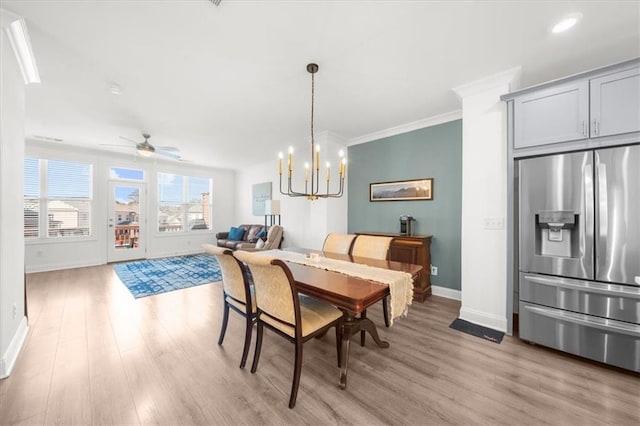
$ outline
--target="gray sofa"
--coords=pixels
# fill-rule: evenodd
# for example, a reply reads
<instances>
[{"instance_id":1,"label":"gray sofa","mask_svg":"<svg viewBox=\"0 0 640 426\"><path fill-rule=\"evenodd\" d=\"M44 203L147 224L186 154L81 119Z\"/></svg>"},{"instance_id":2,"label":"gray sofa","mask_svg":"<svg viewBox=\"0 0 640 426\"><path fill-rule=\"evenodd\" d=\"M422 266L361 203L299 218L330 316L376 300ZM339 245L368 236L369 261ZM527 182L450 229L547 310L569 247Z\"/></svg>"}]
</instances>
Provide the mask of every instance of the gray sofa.
<instances>
[{"instance_id":1,"label":"gray sofa","mask_svg":"<svg viewBox=\"0 0 640 426\"><path fill-rule=\"evenodd\" d=\"M261 232L266 230L265 225L251 224L243 224L237 227L244 229L244 233L241 240L228 240L229 232L220 232L216 234L217 242L217 246L228 248L232 250L243 249L255 249L259 238L258 236ZM261 239L264 241L264 245L260 249L266 250L279 248L281 244L283 236L283 228L277 224L269 227L266 237Z\"/></svg>"}]
</instances>

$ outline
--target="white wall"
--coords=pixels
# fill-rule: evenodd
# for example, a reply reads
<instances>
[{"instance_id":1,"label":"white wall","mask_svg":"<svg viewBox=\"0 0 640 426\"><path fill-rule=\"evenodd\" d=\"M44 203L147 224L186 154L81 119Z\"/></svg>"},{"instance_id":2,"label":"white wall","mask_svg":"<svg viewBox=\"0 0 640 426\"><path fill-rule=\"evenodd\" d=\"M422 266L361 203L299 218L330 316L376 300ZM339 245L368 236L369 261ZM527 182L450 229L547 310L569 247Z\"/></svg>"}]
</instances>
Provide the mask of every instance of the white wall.
<instances>
[{"instance_id":1,"label":"white wall","mask_svg":"<svg viewBox=\"0 0 640 426\"><path fill-rule=\"evenodd\" d=\"M293 198L280 194L277 153L272 158L260 164L247 167L237 174L237 218L235 225L246 223L264 223L264 216L252 216L251 202L252 184L272 182L272 199L281 200L281 223L284 228L284 236L283 247L303 247L320 249L328 232L347 232L347 196L345 187L345 194L340 198L310 201L303 197ZM347 151L343 138L328 132L317 135L317 141L321 146L321 182L325 185L326 173L325 162L330 161L332 165L332 193L337 187L337 154L340 149ZM310 161L310 150L307 145L295 150L294 161L293 190L304 191L304 163ZM283 170L283 186L286 186L286 170ZM283 152L288 147L283 146ZM321 193L325 187L321 186Z\"/></svg>"},{"instance_id":2,"label":"white wall","mask_svg":"<svg viewBox=\"0 0 640 426\"><path fill-rule=\"evenodd\" d=\"M0 88L2 94L0 108L0 321L0 378L7 376L10 372L20 349L26 332L26 321L24 309L24 252L23 248L24 240L22 228L23 214L22 161L24 149L25 85L10 44L4 31L0 27Z\"/></svg>"},{"instance_id":3,"label":"white wall","mask_svg":"<svg viewBox=\"0 0 640 426\"><path fill-rule=\"evenodd\" d=\"M506 107L499 96L508 92L519 73L519 67L454 89L462 99L463 109L463 153L462 204L461 303L460 318L478 324L502 331L507 329L506 233L504 225L507 211L507 164ZM503 221L501 229L489 229L485 224L487 219Z\"/></svg>"},{"instance_id":4,"label":"white wall","mask_svg":"<svg viewBox=\"0 0 640 426\"><path fill-rule=\"evenodd\" d=\"M189 164L137 157L132 154L119 154L67 146L59 144L27 141L26 154L40 158L55 159L69 161L87 162L94 165L93 174L94 178L92 220L92 238L80 240L74 239L26 240L26 264L28 272L44 271L103 264L107 262L107 252L109 243L107 221L108 206L109 170L112 166L140 169L145 170L146 177L147 223L147 258L151 258L193 253L201 251L201 244L214 242L214 229L227 229L235 220L235 172L228 170L212 169ZM212 177L213 181L213 191L212 195L213 209L212 230L189 233L160 234L156 231L157 217L157 172L175 173L190 176Z\"/></svg>"}]
</instances>

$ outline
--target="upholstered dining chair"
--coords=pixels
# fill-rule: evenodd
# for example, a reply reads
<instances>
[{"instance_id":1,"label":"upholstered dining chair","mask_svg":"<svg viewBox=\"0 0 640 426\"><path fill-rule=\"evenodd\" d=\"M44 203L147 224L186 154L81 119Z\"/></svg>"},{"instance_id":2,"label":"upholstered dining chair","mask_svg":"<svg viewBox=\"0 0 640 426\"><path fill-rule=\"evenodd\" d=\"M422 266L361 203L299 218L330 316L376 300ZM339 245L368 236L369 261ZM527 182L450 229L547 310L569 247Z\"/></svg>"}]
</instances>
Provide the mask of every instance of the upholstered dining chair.
<instances>
[{"instance_id":1,"label":"upholstered dining chair","mask_svg":"<svg viewBox=\"0 0 640 426\"><path fill-rule=\"evenodd\" d=\"M205 251L215 256L220 266L222 274L224 309L221 329L218 341L218 345L222 345L225 335L228 323L229 311L231 309L244 317L246 322L244 344L242 356L240 364L240 368L244 368L247 358L250 345L253 326L255 322L257 314L256 302L253 292L250 274L246 267L233 256L230 249L215 246L208 244L203 244Z\"/></svg>"},{"instance_id":2,"label":"upholstered dining chair","mask_svg":"<svg viewBox=\"0 0 640 426\"><path fill-rule=\"evenodd\" d=\"M351 255L358 257L364 257L376 259L387 260L389 253L390 245L393 239L392 237L388 237L367 235L358 235L353 244Z\"/></svg>"},{"instance_id":3,"label":"upholstered dining chair","mask_svg":"<svg viewBox=\"0 0 640 426\"><path fill-rule=\"evenodd\" d=\"M336 327L336 345L339 367L341 362L342 312L330 304L298 294L297 287L289 268L283 261L253 252L243 251L235 251L234 256L241 261L246 263L250 270L253 277L257 304L257 334L255 352L251 372L255 373L258 367L263 339L264 326L294 343L295 351L294 371L289 404L289 408L293 408L296 402L302 367L303 344L314 337L322 335L332 327Z\"/></svg>"},{"instance_id":4,"label":"upholstered dining chair","mask_svg":"<svg viewBox=\"0 0 640 426\"><path fill-rule=\"evenodd\" d=\"M356 235L350 234L333 233L329 233L325 239L322 250L324 252L328 252L342 254L350 254L351 248Z\"/></svg>"},{"instance_id":5,"label":"upholstered dining chair","mask_svg":"<svg viewBox=\"0 0 640 426\"><path fill-rule=\"evenodd\" d=\"M375 236L367 235L358 235L353 245L351 255L355 257L364 257L384 260L388 260L390 246L393 239L392 237ZM385 296L382 301L384 321L386 328L390 326L388 303L388 296ZM365 346L365 332L361 331L361 345ZM361 314L361 318L366 318L366 309Z\"/></svg>"}]
</instances>

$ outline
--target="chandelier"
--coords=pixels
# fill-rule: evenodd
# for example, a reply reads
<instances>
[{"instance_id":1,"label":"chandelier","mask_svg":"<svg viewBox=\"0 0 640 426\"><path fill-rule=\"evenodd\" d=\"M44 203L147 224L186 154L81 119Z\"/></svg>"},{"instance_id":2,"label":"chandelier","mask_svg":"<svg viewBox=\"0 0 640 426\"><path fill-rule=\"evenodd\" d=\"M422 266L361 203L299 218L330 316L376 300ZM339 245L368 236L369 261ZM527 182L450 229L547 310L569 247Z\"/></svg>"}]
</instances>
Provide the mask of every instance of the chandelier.
<instances>
[{"instance_id":1,"label":"chandelier","mask_svg":"<svg viewBox=\"0 0 640 426\"><path fill-rule=\"evenodd\" d=\"M286 192L283 188L283 181L282 177L283 169L283 153L279 152L280 193L292 197L305 197L309 200L316 200L320 198L340 198L343 194L344 184L344 180L346 172L346 159L342 150L339 153L338 165L339 183L339 188L337 192L331 194L330 189L331 165L328 161L326 164L326 192L320 192L321 181L320 174L320 146L315 144L314 133L314 77L320 67L314 63L309 63L306 68L311 75L311 155L311 161L304 164L304 192L298 192L293 190L292 180L293 164L294 158L293 151L293 147L289 147L287 166L287 183Z\"/></svg>"}]
</instances>

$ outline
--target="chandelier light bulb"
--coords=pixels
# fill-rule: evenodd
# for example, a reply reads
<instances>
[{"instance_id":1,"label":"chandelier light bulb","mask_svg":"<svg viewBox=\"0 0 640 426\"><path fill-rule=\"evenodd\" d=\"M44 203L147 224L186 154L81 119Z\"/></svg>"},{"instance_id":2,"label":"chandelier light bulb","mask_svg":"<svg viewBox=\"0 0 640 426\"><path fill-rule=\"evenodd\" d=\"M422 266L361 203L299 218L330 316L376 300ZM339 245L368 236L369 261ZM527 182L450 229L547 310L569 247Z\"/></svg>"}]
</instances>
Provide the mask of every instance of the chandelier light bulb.
<instances>
[{"instance_id":1,"label":"chandelier light bulb","mask_svg":"<svg viewBox=\"0 0 640 426\"><path fill-rule=\"evenodd\" d=\"M344 150L340 150L339 153L339 157L342 158L344 157Z\"/></svg>"}]
</instances>

